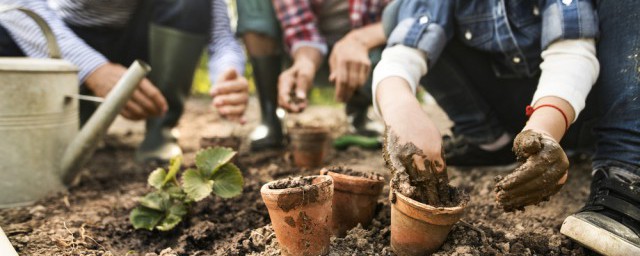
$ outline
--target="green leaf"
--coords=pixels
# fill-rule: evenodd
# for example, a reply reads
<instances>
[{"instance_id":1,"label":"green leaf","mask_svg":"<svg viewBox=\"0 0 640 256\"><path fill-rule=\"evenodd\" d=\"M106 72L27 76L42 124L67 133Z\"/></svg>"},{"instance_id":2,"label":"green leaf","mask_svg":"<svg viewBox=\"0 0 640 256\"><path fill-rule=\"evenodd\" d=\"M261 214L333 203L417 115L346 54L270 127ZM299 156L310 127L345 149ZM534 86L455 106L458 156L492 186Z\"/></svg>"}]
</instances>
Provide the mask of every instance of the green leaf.
<instances>
[{"instance_id":1,"label":"green leaf","mask_svg":"<svg viewBox=\"0 0 640 256\"><path fill-rule=\"evenodd\" d=\"M184 191L187 195L187 197L195 201L199 201L205 198L211 194L212 190L213 181L206 178L202 173L197 170L192 169L188 169L183 173L182 178L183 185Z\"/></svg>"},{"instance_id":2,"label":"green leaf","mask_svg":"<svg viewBox=\"0 0 640 256\"><path fill-rule=\"evenodd\" d=\"M176 202L169 208L168 213L168 214L156 227L157 229L163 231L167 231L174 228L174 227L182 221L183 217L187 214L187 210L185 205L181 202Z\"/></svg>"},{"instance_id":3,"label":"green leaf","mask_svg":"<svg viewBox=\"0 0 640 256\"><path fill-rule=\"evenodd\" d=\"M169 205L170 201L169 194L168 194L164 192L151 192L139 200L139 203L143 206L154 210L163 211L166 209L167 205Z\"/></svg>"},{"instance_id":4,"label":"green leaf","mask_svg":"<svg viewBox=\"0 0 640 256\"><path fill-rule=\"evenodd\" d=\"M162 212L158 211L141 206L139 206L132 211L130 215L130 221L135 229L139 229L144 228L142 229L152 230L162 219L166 215Z\"/></svg>"},{"instance_id":5,"label":"green leaf","mask_svg":"<svg viewBox=\"0 0 640 256\"><path fill-rule=\"evenodd\" d=\"M169 184L165 189L166 193L168 193L171 198L179 200L184 200L184 199L186 195L182 189L183 188L181 188L174 184Z\"/></svg>"},{"instance_id":6,"label":"green leaf","mask_svg":"<svg viewBox=\"0 0 640 256\"><path fill-rule=\"evenodd\" d=\"M227 163L235 156L236 152L229 148L218 147L214 148L209 148L198 152L196 156L196 165L199 170L207 177L211 177L212 174L222 166Z\"/></svg>"},{"instance_id":7,"label":"green leaf","mask_svg":"<svg viewBox=\"0 0 640 256\"><path fill-rule=\"evenodd\" d=\"M244 182L242 174L238 167L232 163L227 163L218 170L214 172L212 178L214 182L213 185L213 192L217 195L223 198L230 198L241 194L242 192Z\"/></svg>"},{"instance_id":8,"label":"green leaf","mask_svg":"<svg viewBox=\"0 0 640 256\"><path fill-rule=\"evenodd\" d=\"M148 180L148 184L157 189L162 189L163 185L164 185L164 181L166 177L166 171L162 168L158 168L152 172L149 176L147 182Z\"/></svg>"},{"instance_id":9,"label":"green leaf","mask_svg":"<svg viewBox=\"0 0 640 256\"><path fill-rule=\"evenodd\" d=\"M182 221L182 217L173 215L170 215L166 217L156 226L156 230L157 229L161 231L167 231L172 229L178 224Z\"/></svg>"},{"instance_id":10,"label":"green leaf","mask_svg":"<svg viewBox=\"0 0 640 256\"><path fill-rule=\"evenodd\" d=\"M175 157L174 157L170 160L169 171L165 178L163 182L163 185L172 180L175 179L175 178L177 174L180 169L182 162L182 157L183 156L179 155Z\"/></svg>"}]
</instances>

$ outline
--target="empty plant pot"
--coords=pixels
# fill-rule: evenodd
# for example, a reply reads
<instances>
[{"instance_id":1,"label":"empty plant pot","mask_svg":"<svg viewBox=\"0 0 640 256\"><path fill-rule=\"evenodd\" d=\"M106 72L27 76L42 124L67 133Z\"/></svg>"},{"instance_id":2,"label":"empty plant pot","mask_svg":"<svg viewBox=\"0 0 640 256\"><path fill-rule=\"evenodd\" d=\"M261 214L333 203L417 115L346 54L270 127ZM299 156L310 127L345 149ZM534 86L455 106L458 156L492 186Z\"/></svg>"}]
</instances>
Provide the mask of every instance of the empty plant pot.
<instances>
[{"instance_id":1,"label":"empty plant pot","mask_svg":"<svg viewBox=\"0 0 640 256\"><path fill-rule=\"evenodd\" d=\"M295 165L299 167L312 168L320 166L324 157L329 137L329 133L328 129L320 127L294 127L290 132L293 155Z\"/></svg>"},{"instance_id":2,"label":"empty plant pot","mask_svg":"<svg viewBox=\"0 0 640 256\"><path fill-rule=\"evenodd\" d=\"M205 137L201 138L200 143L200 147L202 148L217 147L225 147L233 149L234 151L238 151L240 147L242 140L240 137L234 136L230 136L228 137Z\"/></svg>"},{"instance_id":3,"label":"empty plant pot","mask_svg":"<svg viewBox=\"0 0 640 256\"><path fill-rule=\"evenodd\" d=\"M435 207L421 203L401 194L401 193L390 191L391 209L391 247L397 255L430 255L439 249L446 239L452 227L463 215L467 200L463 199L460 193L456 193L461 198L458 205L453 207Z\"/></svg>"},{"instance_id":4,"label":"empty plant pot","mask_svg":"<svg viewBox=\"0 0 640 256\"><path fill-rule=\"evenodd\" d=\"M321 174L325 174L331 176L334 182L333 208L332 219L332 233L339 237L345 236L346 232L356 226L360 223L364 226L368 226L374 216L378 198L382 191L384 186L384 178L374 173L361 172L342 167L333 167L321 169Z\"/></svg>"},{"instance_id":5,"label":"empty plant pot","mask_svg":"<svg viewBox=\"0 0 640 256\"><path fill-rule=\"evenodd\" d=\"M284 179L270 182L262 186L261 193L264 202L267 207L271 221L283 255L323 255L328 253L330 248L330 221L332 209L333 181L330 176L321 175L296 178Z\"/></svg>"}]
</instances>

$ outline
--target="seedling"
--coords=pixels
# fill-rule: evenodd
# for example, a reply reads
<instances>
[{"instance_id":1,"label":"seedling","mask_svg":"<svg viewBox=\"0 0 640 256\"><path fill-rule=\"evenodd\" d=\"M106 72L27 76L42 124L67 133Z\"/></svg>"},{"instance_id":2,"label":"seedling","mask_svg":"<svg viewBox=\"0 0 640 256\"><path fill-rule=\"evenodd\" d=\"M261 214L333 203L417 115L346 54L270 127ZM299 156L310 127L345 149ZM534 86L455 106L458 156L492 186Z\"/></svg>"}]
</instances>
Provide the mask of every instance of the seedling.
<instances>
[{"instance_id":1,"label":"seedling","mask_svg":"<svg viewBox=\"0 0 640 256\"><path fill-rule=\"evenodd\" d=\"M140 205L133 210L130 215L130 220L135 229L141 229L167 231L172 229L182 221L192 203L200 201L207 197L212 193L223 198L230 198L241 194L244 181L241 172L237 166L230 162L237 152L227 148L218 147L202 150L196 154L196 169L191 168L184 171L181 176L181 181L178 181L177 175L180 169L182 161L182 156L174 157L170 162L168 171L162 168L158 168L149 175L147 183L155 189L139 200Z\"/></svg>"}]
</instances>

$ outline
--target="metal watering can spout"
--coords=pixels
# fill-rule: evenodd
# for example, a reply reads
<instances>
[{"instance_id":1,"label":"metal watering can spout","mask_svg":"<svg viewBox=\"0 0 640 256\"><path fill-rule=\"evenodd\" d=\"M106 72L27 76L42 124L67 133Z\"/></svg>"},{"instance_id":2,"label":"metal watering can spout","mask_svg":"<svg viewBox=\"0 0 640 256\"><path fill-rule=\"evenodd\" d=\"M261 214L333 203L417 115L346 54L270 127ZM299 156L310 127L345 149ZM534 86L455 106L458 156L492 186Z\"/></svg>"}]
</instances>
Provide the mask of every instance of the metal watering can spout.
<instances>
[{"instance_id":1,"label":"metal watering can spout","mask_svg":"<svg viewBox=\"0 0 640 256\"><path fill-rule=\"evenodd\" d=\"M131 96L139 83L151 69L149 65L139 60L136 60L106 97L105 101L100 105L80 131L68 146L63 156L61 164L61 168L63 175L63 182L68 185L73 181L79 172L81 167L90 157L99 139L104 136L110 125Z\"/></svg>"}]
</instances>

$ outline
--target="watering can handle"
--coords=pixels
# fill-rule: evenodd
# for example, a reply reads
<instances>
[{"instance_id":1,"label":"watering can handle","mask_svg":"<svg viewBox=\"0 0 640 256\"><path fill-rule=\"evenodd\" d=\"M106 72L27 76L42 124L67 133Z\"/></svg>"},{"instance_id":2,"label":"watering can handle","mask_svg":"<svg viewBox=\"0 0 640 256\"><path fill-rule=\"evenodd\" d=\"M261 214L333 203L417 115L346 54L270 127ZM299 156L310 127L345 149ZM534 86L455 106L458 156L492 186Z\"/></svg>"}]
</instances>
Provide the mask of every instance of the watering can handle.
<instances>
[{"instance_id":1,"label":"watering can handle","mask_svg":"<svg viewBox=\"0 0 640 256\"><path fill-rule=\"evenodd\" d=\"M20 11L28 16L35 21L38 26L42 31L46 40L49 53L49 57L53 59L61 59L61 54L60 49L55 37L51 28L43 18L39 15L33 11L19 6L14 6L0 5L0 13L15 10Z\"/></svg>"}]
</instances>

